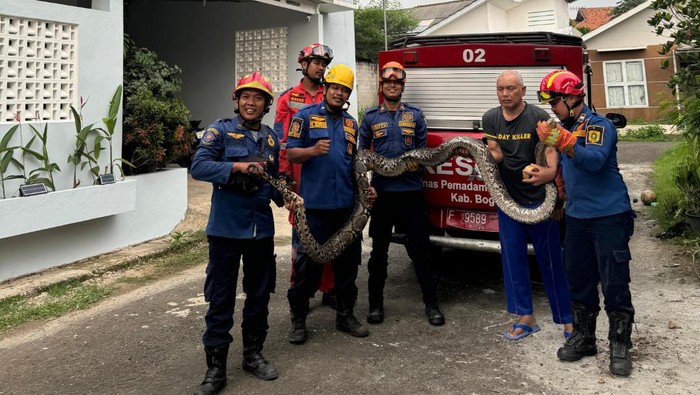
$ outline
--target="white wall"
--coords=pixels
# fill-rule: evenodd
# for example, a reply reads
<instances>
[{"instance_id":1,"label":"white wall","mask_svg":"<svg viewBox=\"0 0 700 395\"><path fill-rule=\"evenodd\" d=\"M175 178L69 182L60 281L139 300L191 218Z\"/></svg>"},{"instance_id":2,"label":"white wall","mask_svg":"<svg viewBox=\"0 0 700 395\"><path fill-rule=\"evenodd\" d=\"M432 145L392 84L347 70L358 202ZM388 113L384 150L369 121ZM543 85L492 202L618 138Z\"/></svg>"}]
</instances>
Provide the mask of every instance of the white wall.
<instances>
[{"instance_id":1,"label":"white wall","mask_svg":"<svg viewBox=\"0 0 700 395\"><path fill-rule=\"evenodd\" d=\"M89 101L82 111L84 119L87 123L99 122L107 115L109 103L118 85L122 83L123 67L123 31L122 27L123 13L122 0L104 0L98 3L103 10L97 10L50 3L32 0L1 0L0 5L0 14L25 18L75 24L79 25L78 60L78 98L82 96ZM48 140L49 158L61 168L60 172L54 173L57 190L72 188L73 180L73 168L67 164L67 156L73 152L75 144L75 129L73 121L48 122ZM114 157L121 157L121 120L117 126L116 137L114 143ZM25 145L33 134L26 123L23 128ZM10 196L18 190L20 180L5 185L11 190ZM0 123L0 137L14 124L10 123ZM81 177L83 184L91 184L91 179L86 170ZM102 168L107 163L108 154L101 159ZM35 142L32 148L40 150L39 142ZM38 167L36 163L29 163L28 169ZM13 142L19 144L19 136L15 135ZM78 102L72 104L78 108Z\"/></svg>"},{"instance_id":2,"label":"white wall","mask_svg":"<svg viewBox=\"0 0 700 395\"><path fill-rule=\"evenodd\" d=\"M187 169L177 168L128 178L136 181L136 209L127 213L95 219L46 230L0 239L0 281L43 270L49 268L73 262L166 235L184 218L187 205ZM0 217L4 202L0 199ZM33 197L21 198L30 202ZM1 226L9 226L0 220ZM51 193L45 197L51 198Z\"/></svg>"},{"instance_id":3,"label":"white wall","mask_svg":"<svg viewBox=\"0 0 700 395\"><path fill-rule=\"evenodd\" d=\"M219 118L230 117L234 115L231 93L236 81L234 77L235 53L234 31L288 26L288 86L296 85L302 77L301 73L296 71L298 53L304 46L317 41L322 41L333 49L335 56L333 64L345 63L354 69L354 27L352 11L311 16L301 12L254 2L208 2L204 7L202 2L158 1L130 2L125 29L135 40L137 44L155 51L160 58L172 65L178 65L183 71L183 84L182 97L190 111L192 119L201 119L204 127ZM274 103L272 109L263 122L272 126L274 119ZM351 110L356 112L356 98L351 95Z\"/></svg>"},{"instance_id":4,"label":"white wall","mask_svg":"<svg viewBox=\"0 0 700 395\"><path fill-rule=\"evenodd\" d=\"M644 48L648 45L660 44L666 42L666 38L657 35L652 27L646 21L656 12L652 9L646 9L615 25L603 31L596 30L582 37L588 49L595 50L605 49L636 48Z\"/></svg>"}]
</instances>

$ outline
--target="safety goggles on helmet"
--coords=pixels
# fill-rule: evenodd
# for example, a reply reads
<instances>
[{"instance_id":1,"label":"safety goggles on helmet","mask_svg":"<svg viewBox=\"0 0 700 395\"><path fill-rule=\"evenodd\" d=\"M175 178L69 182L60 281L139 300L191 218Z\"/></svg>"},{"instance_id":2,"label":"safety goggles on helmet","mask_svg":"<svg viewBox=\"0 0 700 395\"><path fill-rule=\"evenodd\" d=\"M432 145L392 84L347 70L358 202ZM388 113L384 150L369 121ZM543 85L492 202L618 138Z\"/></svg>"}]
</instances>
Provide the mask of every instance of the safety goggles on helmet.
<instances>
[{"instance_id":1,"label":"safety goggles on helmet","mask_svg":"<svg viewBox=\"0 0 700 395\"><path fill-rule=\"evenodd\" d=\"M555 103L559 100L563 99L563 95L559 93L548 91L538 91L537 94L538 99L541 104L551 104Z\"/></svg>"},{"instance_id":2,"label":"safety goggles on helmet","mask_svg":"<svg viewBox=\"0 0 700 395\"><path fill-rule=\"evenodd\" d=\"M313 44L304 48L300 53L298 60L299 63L305 60L314 59L321 59L325 60L330 63L333 58L333 52L331 48L326 45L318 44Z\"/></svg>"},{"instance_id":3,"label":"safety goggles on helmet","mask_svg":"<svg viewBox=\"0 0 700 395\"><path fill-rule=\"evenodd\" d=\"M401 82L405 80L406 74L405 70L398 68L392 67L388 67L381 70L381 74L380 76L381 80L388 80L393 79Z\"/></svg>"}]
</instances>

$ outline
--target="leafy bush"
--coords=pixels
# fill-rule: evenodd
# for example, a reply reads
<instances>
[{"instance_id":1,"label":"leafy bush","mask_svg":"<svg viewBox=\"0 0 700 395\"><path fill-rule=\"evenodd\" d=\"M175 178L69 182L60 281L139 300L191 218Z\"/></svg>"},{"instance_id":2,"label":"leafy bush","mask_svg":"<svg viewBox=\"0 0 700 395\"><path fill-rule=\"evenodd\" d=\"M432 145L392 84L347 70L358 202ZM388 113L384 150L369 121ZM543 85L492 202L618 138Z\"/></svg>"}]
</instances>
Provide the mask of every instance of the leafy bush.
<instances>
[{"instance_id":1,"label":"leafy bush","mask_svg":"<svg viewBox=\"0 0 700 395\"><path fill-rule=\"evenodd\" d=\"M634 140L657 141L661 141L666 140L665 129L659 125L653 124L651 125L646 125L636 129L631 129L627 131L624 135L624 140Z\"/></svg>"},{"instance_id":2,"label":"leafy bush","mask_svg":"<svg viewBox=\"0 0 700 395\"><path fill-rule=\"evenodd\" d=\"M137 47L131 38L125 36L124 97L123 157L135 167L123 169L132 174L151 172L163 167L190 153L190 137L188 133L189 111L179 96L181 88L181 70L176 66L171 67L159 59L157 54L145 48Z\"/></svg>"}]
</instances>

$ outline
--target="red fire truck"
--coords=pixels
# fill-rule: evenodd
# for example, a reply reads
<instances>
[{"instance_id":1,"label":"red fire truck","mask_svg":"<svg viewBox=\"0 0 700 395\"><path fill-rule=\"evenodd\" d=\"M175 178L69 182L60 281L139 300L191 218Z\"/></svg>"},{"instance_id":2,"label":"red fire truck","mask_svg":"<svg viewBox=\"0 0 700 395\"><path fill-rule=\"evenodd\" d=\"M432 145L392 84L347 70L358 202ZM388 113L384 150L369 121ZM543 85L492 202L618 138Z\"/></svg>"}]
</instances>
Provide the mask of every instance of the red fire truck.
<instances>
[{"instance_id":1,"label":"red fire truck","mask_svg":"<svg viewBox=\"0 0 700 395\"><path fill-rule=\"evenodd\" d=\"M481 122L482 115L489 109L499 105L495 89L497 76L504 70L518 70L522 75L527 88L525 100L550 112L549 106L540 106L536 94L541 78L553 69L567 69L583 79L587 66L587 58L582 40L578 37L545 32L508 33L419 37L409 37L393 42L390 49L379 53L379 65L394 60L404 65L408 77L402 100L421 107L426 117L428 128L428 147L434 147L451 138L464 135L479 139L483 137ZM497 237L498 227L496 208L472 159L457 157L442 165L424 170L423 189L433 230L431 241L434 246L498 252L500 248ZM397 234L394 240L400 242L402 238ZM587 96L590 104L590 88Z\"/></svg>"}]
</instances>

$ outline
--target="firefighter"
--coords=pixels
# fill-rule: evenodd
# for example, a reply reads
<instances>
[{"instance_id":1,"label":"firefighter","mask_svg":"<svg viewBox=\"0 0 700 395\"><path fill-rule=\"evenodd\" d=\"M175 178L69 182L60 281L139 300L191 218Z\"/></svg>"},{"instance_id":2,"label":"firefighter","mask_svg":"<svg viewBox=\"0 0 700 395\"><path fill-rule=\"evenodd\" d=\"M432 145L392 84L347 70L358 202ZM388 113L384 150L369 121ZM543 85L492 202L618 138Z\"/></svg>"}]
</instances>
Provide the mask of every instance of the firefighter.
<instances>
[{"instance_id":1,"label":"firefighter","mask_svg":"<svg viewBox=\"0 0 700 395\"><path fill-rule=\"evenodd\" d=\"M314 104L301 109L292 120L288 131L287 158L291 163L303 163L301 175L300 194L304 201L307 221L312 234L319 243L323 243L328 239L351 218L355 201L353 174L353 159L356 152L357 122L344 108L354 86L354 72L346 65L340 64L332 67L325 78L324 99L321 103ZM358 238L332 261L337 302L336 329L347 332L356 337L366 337L370 332L355 318L354 311L358 291L355 283L361 258L361 243ZM308 338L306 319L309 307L309 299L318 287L324 264L313 262L306 252L298 250L293 264L292 283L288 291L292 327L288 335L288 341L293 344L303 344ZM370 202L376 198L376 192L370 187Z\"/></svg>"},{"instance_id":2,"label":"firefighter","mask_svg":"<svg viewBox=\"0 0 700 395\"><path fill-rule=\"evenodd\" d=\"M297 59L303 76L299 84L286 90L278 97L274 127L276 133L280 139L282 146L280 153L280 176L284 181L294 192L298 193L300 180L301 164L287 162L286 147L288 129L292 119L299 109L313 103L320 103L323 99L323 89L322 82L326 68L331 62L333 58L333 52L330 47L315 42L303 48L300 52ZM321 283L319 288L323 294L322 304L334 306L333 285L333 273L331 265L325 265ZM289 221L292 226L292 263L295 258L297 250L304 249L299 240L294 222L294 215L290 213Z\"/></svg>"},{"instance_id":3,"label":"firefighter","mask_svg":"<svg viewBox=\"0 0 700 395\"><path fill-rule=\"evenodd\" d=\"M242 316L243 369L264 380L275 380L279 373L261 354L268 329L268 303L275 286L274 225L270 201L274 200L279 207L283 204L280 194L253 174L265 171L275 178L278 174L279 141L272 129L261 123L264 114L268 112L273 100L272 85L258 71L240 79L233 93L237 117L218 120L209 126L202 138L193 160L191 172L194 179L211 182L213 186L211 211L206 229L209 245L209 259L204 287L204 296L209 305L205 318L206 329L202 338L208 367L205 378L194 394L214 394L226 385L226 365L229 346L233 339L230 332L233 326L234 307L237 295L237 281L241 259L243 260L243 290L246 295Z\"/></svg>"},{"instance_id":4,"label":"firefighter","mask_svg":"<svg viewBox=\"0 0 700 395\"><path fill-rule=\"evenodd\" d=\"M538 96L541 103L549 103L552 111L561 122L551 125L547 122L539 122L537 131L541 141L559 151L567 193L566 212L565 259L574 320L573 334L557 352L557 357L564 361L573 361L596 354L596 319L600 309L598 285L600 284L609 321L610 373L627 377L632 371L631 351L631 333L635 313L629 288L631 255L628 243L633 233L635 215L631 207L627 188L618 167L616 154L617 130L607 118L592 111L584 102L584 84L579 77L568 71L557 70L549 73L542 79Z\"/></svg>"},{"instance_id":5,"label":"firefighter","mask_svg":"<svg viewBox=\"0 0 700 395\"><path fill-rule=\"evenodd\" d=\"M536 130L538 121L548 119L549 115L543 110L524 101L526 91L521 74L516 71L505 71L498 76L496 83L497 95L500 105L487 111L481 119L489 150L498 166L501 178L510 196L521 206L531 208L541 205L545 197L545 190L543 185L554 180L557 173L558 154L555 149L548 147L545 151L547 166L535 165L535 148L539 142ZM553 321L564 326L564 338L568 337L572 330L572 316L569 304L569 292L565 274L558 222L553 218L531 225L518 222L499 209L497 213L506 299L507 311L518 316L518 321L502 334L507 340L516 341L539 331L534 312L527 251L528 239L532 242L551 309Z\"/></svg>"},{"instance_id":6,"label":"firefighter","mask_svg":"<svg viewBox=\"0 0 700 395\"><path fill-rule=\"evenodd\" d=\"M372 184L378 194L377 200L371 210L371 220L369 228L369 235L372 239L372 248L368 264L368 283L369 313L366 319L369 324L378 324L384 321L384 305L383 290L387 276L388 252L393 226L398 225L406 234L406 250L413 263L418 282L422 292L425 312L431 325L444 325L445 319L438 306L437 283L430 267L430 245L426 211L422 195L422 171L416 162L408 162L410 172L394 177L388 177L373 173ZM379 75L379 89L384 100L382 104L367 111L360 128L359 147L365 149L373 148L375 152L385 157L394 158L414 149L426 147L427 129L425 118L420 108L401 101L406 79L406 73L403 66L397 62L387 62L381 69Z\"/></svg>"}]
</instances>

